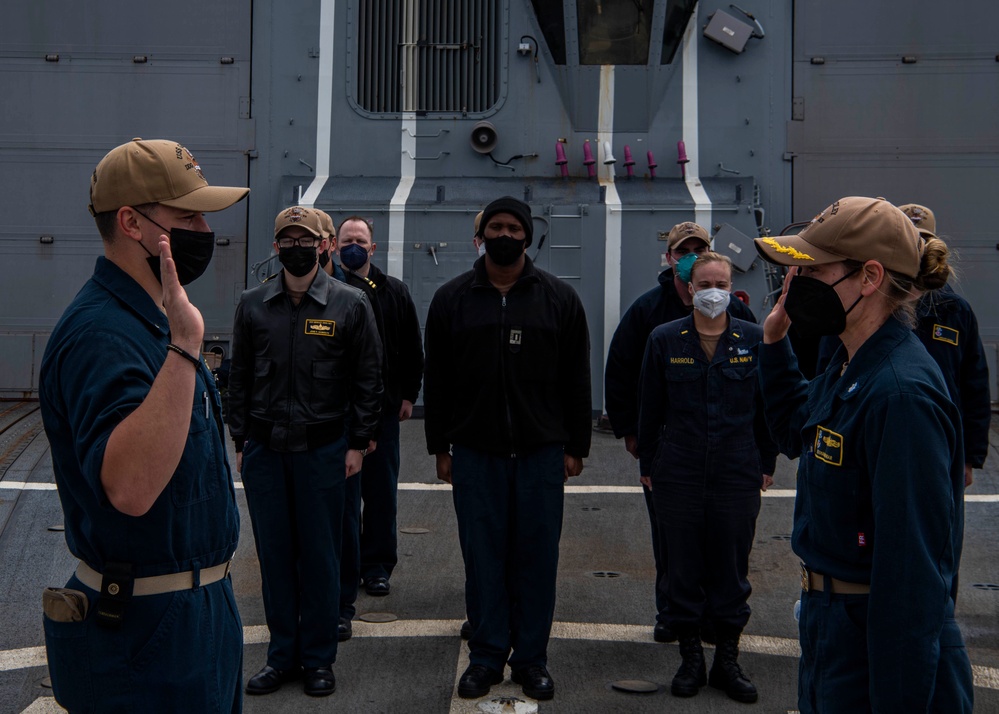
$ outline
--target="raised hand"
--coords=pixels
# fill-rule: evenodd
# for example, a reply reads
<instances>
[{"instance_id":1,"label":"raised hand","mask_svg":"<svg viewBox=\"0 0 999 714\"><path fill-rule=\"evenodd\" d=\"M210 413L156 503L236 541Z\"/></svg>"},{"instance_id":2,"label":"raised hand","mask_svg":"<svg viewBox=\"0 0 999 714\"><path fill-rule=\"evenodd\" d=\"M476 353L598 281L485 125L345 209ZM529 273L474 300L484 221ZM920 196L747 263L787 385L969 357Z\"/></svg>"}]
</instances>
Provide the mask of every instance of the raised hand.
<instances>
[{"instance_id":1,"label":"raised hand","mask_svg":"<svg viewBox=\"0 0 999 714\"><path fill-rule=\"evenodd\" d=\"M791 321L784 309L784 303L789 286L793 278L797 273L797 267L791 267L785 279L781 294L776 304L763 323L764 334L763 343L769 344L781 341L787 334Z\"/></svg>"},{"instance_id":2,"label":"raised hand","mask_svg":"<svg viewBox=\"0 0 999 714\"><path fill-rule=\"evenodd\" d=\"M163 294L163 303L170 327L171 339L173 343L186 350L193 356L200 357L204 333L204 322L202 314L189 300L186 291L179 281L169 242L167 235L161 235L159 244L160 248L160 263Z\"/></svg>"}]
</instances>

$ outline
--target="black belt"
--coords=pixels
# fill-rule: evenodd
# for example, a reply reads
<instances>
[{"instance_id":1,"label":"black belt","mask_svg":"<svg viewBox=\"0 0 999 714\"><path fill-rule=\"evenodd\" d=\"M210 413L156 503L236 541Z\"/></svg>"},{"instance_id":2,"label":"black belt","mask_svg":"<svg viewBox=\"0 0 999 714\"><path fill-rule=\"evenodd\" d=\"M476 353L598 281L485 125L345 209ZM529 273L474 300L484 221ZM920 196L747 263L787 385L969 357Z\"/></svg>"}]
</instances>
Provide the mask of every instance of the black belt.
<instances>
[{"instance_id":1,"label":"black belt","mask_svg":"<svg viewBox=\"0 0 999 714\"><path fill-rule=\"evenodd\" d=\"M309 450L328 445L341 438L344 433L344 419L340 418L316 423L300 425L289 425L285 428L304 430L306 443ZM277 423L250 417L246 436L271 448L271 437Z\"/></svg>"}]
</instances>

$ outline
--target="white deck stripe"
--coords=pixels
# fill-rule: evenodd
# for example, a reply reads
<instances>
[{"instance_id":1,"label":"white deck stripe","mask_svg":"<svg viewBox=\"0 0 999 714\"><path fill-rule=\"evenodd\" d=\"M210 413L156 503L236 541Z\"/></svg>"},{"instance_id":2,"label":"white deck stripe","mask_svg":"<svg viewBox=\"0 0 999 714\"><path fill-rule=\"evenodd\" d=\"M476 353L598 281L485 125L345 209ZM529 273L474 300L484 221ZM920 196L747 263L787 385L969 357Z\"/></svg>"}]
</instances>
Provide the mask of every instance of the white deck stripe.
<instances>
[{"instance_id":1,"label":"white deck stripe","mask_svg":"<svg viewBox=\"0 0 999 714\"><path fill-rule=\"evenodd\" d=\"M400 620L381 624L353 621L353 636L364 638L435 637L457 637L462 620ZM652 645L649 626L572 622L554 622L552 630L552 639L595 641L629 642ZM801 654L797 639L749 635L743 635L740 640L740 651L747 653L796 658ZM44 666L46 662L44 647L32 647L0 652L0 672ZM999 690L999 668L972 665L974 685L980 688ZM262 644L268 642L268 631L265 625L244 627L244 644ZM467 665L466 647L462 641L458 661L458 668L455 683Z\"/></svg>"},{"instance_id":2,"label":"white deck stripe","mask_svg":"<svg viewBox=\"0 0 999 714\"><path fill-rule=\"evenodd\" d=\"M565 487L565 494L637 494L642 493L642 486L623 486L593 485L577 486L569 485ZM56 491L56 485L52 483L24 482L13 481L1 481L0 490L49 491ZM451 491L451 485L443 483L419 483L409 482L398 484L398 490L403 491ZM965 494L965 503L999 503L999 494ZM792 489L771 489L761 494L765 498L792 498L796 495L796 491ZM233 484L238 491L243 489L242 481L237 481Z\"/></svg>"},{"instance_id":3,"label":"white deck stripe","mask_svg":"<svg viewBox=\"0 0 999 714\"><path fill-rule=\"evenodd\" d=\"M682 104L683 108L683 137L687 156L689 161L686 165L686 185L695 204L695 221L710 233L712 229L712 212L711 201L700 181L699 154L699 107L698 84L698 49L700 36L697 12L693 12L684 35L683 56ZM665 157L660 160L660 164L666 164Z\"/></svg>"},{"instance_id":4,"label":"white deck stripe","mask_svg":"<svg viewBox=\"0 0 999 714\"><path fill-rule=\"evenodd\" d=\"M600 67L600 82L598 116L598 145L595 149L598 159L598 181L605 191L605 241L603 343L603 359L601 365L601 374L606 365L609 346L615 330L621 319L621 288L622 222L621 201L615 185L614 165L604 165L604 143L613 144L613 124L615 100L615 66L605 65Z\"/></svg>"},{"instance_id":5,"label":"white deck stripe","mask_svg":"<svg viewBox=\"0 0 999 714\"><path fill-rule=\"evenodd\" d=\"M316 175L309 187L300 200L301 205L312 207L329 178L332 129L332 111L334 78L333 71L334 60L335 0L321 0L319 28L320 55L317 94L317 121L315 171Z\"/></svg>"}]
</instances>

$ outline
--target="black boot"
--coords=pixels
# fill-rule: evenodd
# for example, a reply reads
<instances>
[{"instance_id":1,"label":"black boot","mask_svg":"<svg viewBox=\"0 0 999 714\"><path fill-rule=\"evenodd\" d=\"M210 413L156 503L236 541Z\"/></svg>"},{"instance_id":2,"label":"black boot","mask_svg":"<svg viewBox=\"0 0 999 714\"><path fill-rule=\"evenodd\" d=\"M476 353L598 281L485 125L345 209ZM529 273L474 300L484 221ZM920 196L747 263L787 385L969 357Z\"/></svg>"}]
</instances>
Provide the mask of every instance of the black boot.
<instances>
[{"instance_id":1,"label":"black boot","mask_svg":"<svg viewBox=\"0 0 999 714\"><path fill-rule=\"evenodd\" d=\"M719 639L716 647L716 651L708 682L713 687L724 691L729 698L744 703L753 703L757 701L758 697L757 689L743 672L737 661L739 652L738 647L738 636L733 637L729 636Z\"/></svg>"},{"instance_id":2,"label":"black boot","mask_svg":"<svg viewBox=\"0 0 999 714\"><path fill-rule=\"evenodd\" d=\"M671 683L671 693L678 697L692 697L698 694L699 688L704 686L707 682L706 668L702 646L698 635L683 634L679 635L679 646L682 662Z\"/></svg>"}]
</instances>

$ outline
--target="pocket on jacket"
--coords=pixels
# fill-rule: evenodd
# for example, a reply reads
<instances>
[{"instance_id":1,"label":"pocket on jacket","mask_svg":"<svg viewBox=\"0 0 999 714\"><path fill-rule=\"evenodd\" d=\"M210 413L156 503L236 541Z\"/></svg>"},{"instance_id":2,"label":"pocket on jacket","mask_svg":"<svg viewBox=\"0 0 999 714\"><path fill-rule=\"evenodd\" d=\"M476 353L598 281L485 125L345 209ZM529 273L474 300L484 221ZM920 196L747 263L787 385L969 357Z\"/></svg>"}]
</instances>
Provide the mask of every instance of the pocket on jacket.
<instances>
[{"instance_id":1,"label":"pocket on jacket","mask_svg":"<svg viewBox=\"0 0 999 714\"><path fill-rule=\"evenodd\" d=\"M312 361L311 378L310 402L313 413L320 418L329 417L342 410L343 398L343 379L338 370L338 360L330 359L317 359Z\"/></svg>"}]
</instances>

